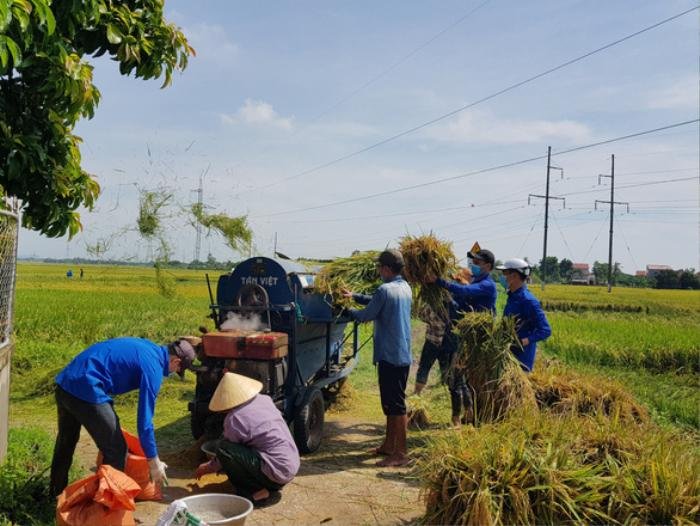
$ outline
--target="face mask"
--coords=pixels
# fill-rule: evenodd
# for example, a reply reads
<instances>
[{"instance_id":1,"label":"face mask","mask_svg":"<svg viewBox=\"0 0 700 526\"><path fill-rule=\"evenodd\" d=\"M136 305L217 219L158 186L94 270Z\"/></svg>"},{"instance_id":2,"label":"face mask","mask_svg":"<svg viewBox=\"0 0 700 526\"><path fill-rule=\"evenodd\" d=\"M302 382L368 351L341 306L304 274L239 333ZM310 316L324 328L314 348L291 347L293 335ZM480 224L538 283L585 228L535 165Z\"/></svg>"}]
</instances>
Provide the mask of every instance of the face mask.
<instances>
[{"instance_id":1,"label":"face mask","mask_svg":"<svg viewBox=\"0 0 700 526\"><path fill-rule=\"evenodd\" d=\"M505 275L501 274L499 277L499 281L505 290L508 290L508 286L507 281Z\"/></svg>"},{"instance_id":2,"label":"face mask","mask_svg":"<svg viewBox=\"0 0 700 526\"><path fill-rule=\"evenodd\" d=\"M471 263L470 267L473 277L476 277L480 275L482 271L480 267L478 265L472 264Z\"/></svg>"}]
</instances>

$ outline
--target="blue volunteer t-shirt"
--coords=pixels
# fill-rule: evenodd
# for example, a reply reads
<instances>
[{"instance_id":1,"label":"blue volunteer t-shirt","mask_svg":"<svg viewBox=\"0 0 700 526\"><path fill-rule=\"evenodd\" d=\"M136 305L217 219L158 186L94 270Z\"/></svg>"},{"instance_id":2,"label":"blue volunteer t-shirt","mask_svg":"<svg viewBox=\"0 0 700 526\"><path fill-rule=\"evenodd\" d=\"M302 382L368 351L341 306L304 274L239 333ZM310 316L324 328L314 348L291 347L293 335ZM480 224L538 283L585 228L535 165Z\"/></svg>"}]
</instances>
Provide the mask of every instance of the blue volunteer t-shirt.
<instances>
[{"instance_id":1,"label":"blue volunteer t-shirt","mask_svg":"<svg viewBox=\"0 0 700 526\"><path fill-rule=\"evenodd\" d=\"M77 355L56 377L56 383L64 390L77 398L90 403L99 404L112 402L111 395L117 395L139 389L137 424L139 438L147 458L157 457L157 451L152 421L156 400L163 378L169 375L169 361L167 347L158 345L146 339L128 337L111 339L94 344Z\"/></svg>"}]
</instances>

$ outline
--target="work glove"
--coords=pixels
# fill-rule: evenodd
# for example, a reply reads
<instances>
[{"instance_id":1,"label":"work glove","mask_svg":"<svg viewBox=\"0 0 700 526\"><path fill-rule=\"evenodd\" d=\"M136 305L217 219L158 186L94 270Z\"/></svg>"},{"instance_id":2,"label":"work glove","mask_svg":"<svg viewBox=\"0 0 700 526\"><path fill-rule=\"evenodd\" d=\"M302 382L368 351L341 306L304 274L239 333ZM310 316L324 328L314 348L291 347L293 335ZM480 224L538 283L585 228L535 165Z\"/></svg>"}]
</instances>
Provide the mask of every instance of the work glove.
<instances>
[{"instance_id":1,"label":"work glove","mask_svg":"<svg viewBox=\"0 0 700 526\"><path fill-rule=\"evenodd\" d=\"M148 459L149 470L151 479L155 484L159 485L163 484L167 485L167 479L166 470L168 466L157 457Z\"/></svg>"}]
</instances>

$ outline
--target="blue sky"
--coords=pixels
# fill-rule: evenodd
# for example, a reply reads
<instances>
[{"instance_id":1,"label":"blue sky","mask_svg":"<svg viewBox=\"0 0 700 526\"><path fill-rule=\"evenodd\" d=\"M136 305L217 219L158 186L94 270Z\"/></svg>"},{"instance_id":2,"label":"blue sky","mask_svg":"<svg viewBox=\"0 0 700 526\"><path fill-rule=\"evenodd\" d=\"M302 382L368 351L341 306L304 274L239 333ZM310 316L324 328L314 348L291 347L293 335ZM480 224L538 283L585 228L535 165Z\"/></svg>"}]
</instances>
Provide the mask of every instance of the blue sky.
<instances>
[{"instance_id":1,"label":"blue sky","mask_svg":"<svg viewBox=\"0 0 700 526\"><path fill-rule=\"evenodd\" d=\"M304 175L299 174L361 150L692 7L697 1L535 1L497 0L422 2L249 2L168 0L167 18L182 27L198 54L165 91L158 84L120 76L114 63L103 58L95 61L95 81L103 96L95 117L78 125L85 169L97 175L104 191L95 211L83 213L84 231L70 242L22 231L19 251L21 256L84 257L87 246L106 239L111 245L105 257L145 259L153 249L135 234L139 190L166 188L176 196L165 220L173 259L193 259L195 231L181 210L195 199L199 176L208 168L203 199L211 211L250 216L257 254L271 254L276 233L278 250L291 256L326 257L346 255L356 249L379 249L395 244L402 235L430 232L451 241L461 257L475 240L502 259L516 256L538 261L542 254L544 206L541 200L528 204L528 194L544 194L545 159L374 198L364 196L450 177L546 154L549 145L555 152L699 117L699 19L697 10L586 59L395 140ZM699 128L698 123L552 158L565 172L552 172L551 195L566 196L566 209L552 200L548 253L580 262L607 261L608 208L594 211L594 201L609 199L609 186L597 184L597 174L610 172L610 154L616 154L616 201L630 202L630 213L616 215L615 259L630 273L650 263L699 268ZM202 241L202 257L237 258L214 233ZM358 198L344 205L322 205Z\"/></svg>"}]
</instances>

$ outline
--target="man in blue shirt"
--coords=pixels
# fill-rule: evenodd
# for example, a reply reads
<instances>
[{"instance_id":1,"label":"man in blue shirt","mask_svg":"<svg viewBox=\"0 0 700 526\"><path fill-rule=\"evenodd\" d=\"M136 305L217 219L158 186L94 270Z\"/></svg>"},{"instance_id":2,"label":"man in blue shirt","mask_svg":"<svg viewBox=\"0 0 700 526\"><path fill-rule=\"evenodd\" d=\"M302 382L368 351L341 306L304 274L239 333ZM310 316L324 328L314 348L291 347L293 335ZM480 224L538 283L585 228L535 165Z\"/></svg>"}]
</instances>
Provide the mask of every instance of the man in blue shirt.
<instances>
[{"instance_id":1,"label":"man in blue shirt","mask_svg":"<svg viewBox=\"0 0 700 526\"><path fill-rule=\"evenodd\" d=\"M471 261L470 268L472 275L471 284L462 284L442 279L436 279L435 283L451 292L454 303L451 309L451 316L453 323L449 325L443 341L443 352L450 364L457 350L458 342L452 330L459 312L488 311L495 315L495 308L497 295L496 286L490 274L495 263L495 256L490 250L482 249L477 252L467 252ZM450 391L452 411L452 422L454 426L473 421L473 403L470 389L464 377L464 372L453 369L448 378L448 386Z\"/></svg>"},{"instance_id":2,"label":"man in blue shirt","mask_svg":"<svg viewBox=\"0 0 700 526\"><path fill-rule=\"evenodd\" d=\"M50 492L54 496L60 494L68 484L68 474L77 442L79 438L81 426L85 427L103 455L103 462L123 471L125 467L127 446L121 431L119 419L114 410L112 396L139 389L137 423L139 439L148 460L152 480L158 485L166 480L165 465L158 457L152 421L156 400L163 378L175 372L183 377L186 369L190 367L196 355L194 348L187 340L181 339L166 346L160 346L146 339L125 337L112 339L94 344L77 355L56 377L56 398L58 413L58 431L51 468Z\"/></svg>"},{"instance_id":3,"label":"man in blue shirt","mask_svg":"<svg viewBox=\"0 0 700 526\"><path fill-rule=\"evenodd\" d=\"M348 310L349 314L353 319L361 322L374 321L374 346L373 363L377 364L379 385L382 408L387 419L385 441L373 452L387 457L376 464L381 467L397 467L406 465L409 461L407 454L406 439L407 420L405 398L405 393L409 370L412 361L411 348L411 313L412 295L410 287L401 275L404 265L403 257L400 251L392 249L383 251L378 258L378 270L383 283L372 296L353 294L349 291L344 291L345 296L354 298L358 303L365 304L366 308L359 310Z\"/></svg>"},{"instance_id":4,"label":"man in blue shirt","mask_svg":"<svg viewBox=\"0 0 700 526\"><path fill-rule=\"evenodd\" d=\"M520 362L522 370L529 372L533 370L536 352L536 342L548 338L551 334L551 328L539 302L527 288L526 281L530 273L530 265L522 259L513 258L505 261L505 263L497 268L503 271L506 280L508 296L503 315L515 317L516 332L521 345L510 348Z\"/></svg>"}]
</instances>

